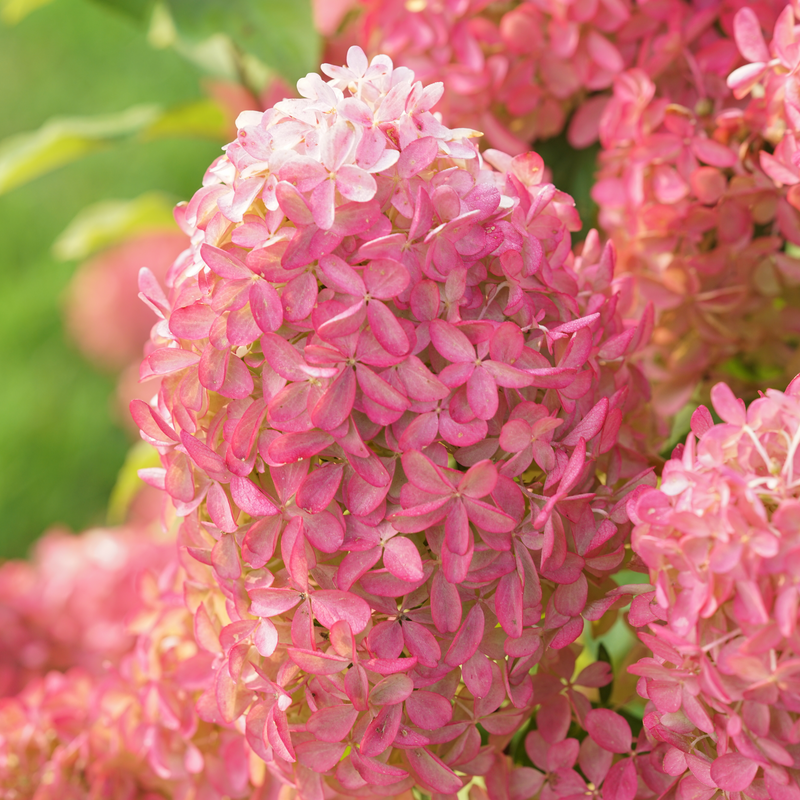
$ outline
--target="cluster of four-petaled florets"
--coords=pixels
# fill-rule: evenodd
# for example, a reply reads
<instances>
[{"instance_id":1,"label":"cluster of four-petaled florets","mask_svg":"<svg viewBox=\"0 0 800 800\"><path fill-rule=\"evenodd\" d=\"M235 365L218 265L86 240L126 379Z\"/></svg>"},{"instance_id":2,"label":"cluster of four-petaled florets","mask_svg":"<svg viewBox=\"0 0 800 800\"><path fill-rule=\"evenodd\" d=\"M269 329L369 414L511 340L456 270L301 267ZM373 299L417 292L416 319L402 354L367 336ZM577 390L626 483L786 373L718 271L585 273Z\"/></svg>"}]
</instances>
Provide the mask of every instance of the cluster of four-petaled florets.
<instances>
[{"instance_id":1,"label":"cluster of four-petaled florets","mask_svg":"<svg viewBox=\"0 0 800 800\"><path fill-rule=\"evenodd\" d=\"M624 359L647 338L648 318L638 326L622 322L611 289L613 250L590 246L576 264L567 232L578 223L571 200L545 181L541 158L478 152L470 131L449 131L428 111L440 89L413 84L411 73L351 49L347 68L329 69L330 83L313 75L298 84L304 97L240 119L240 136L208 173L206 184L179 215L194 245L170 272L168 297L144 274L142 292L162 315L142 375L164 375L157 404L132 406L145 437L160 449L165 466L147 477L168 492L184 517L183 540L194 555L214 567L232 632L217 674L216 696L222 718L231 723L246 712L249 741L285 780L318 782L323 772L352 792L379 781L400 791L411 776L433 791L449 793L462 785L453 770L480 775L495 751L481 742L476 724L508 736L530 712L532 697L530 670L548 645L563 648L618 597L591 590L585 572L599 581L624 560L625 496L648 472L622 419L640 384ZM314 734L332 714L340 721L335 741L321 742ZM430 702L448 706L448 724L420 713ZM197 611L206 628L221 625L202 604ZM608 476L605 486L594 475L598 464Z\"/></svg>"}]
</instances>

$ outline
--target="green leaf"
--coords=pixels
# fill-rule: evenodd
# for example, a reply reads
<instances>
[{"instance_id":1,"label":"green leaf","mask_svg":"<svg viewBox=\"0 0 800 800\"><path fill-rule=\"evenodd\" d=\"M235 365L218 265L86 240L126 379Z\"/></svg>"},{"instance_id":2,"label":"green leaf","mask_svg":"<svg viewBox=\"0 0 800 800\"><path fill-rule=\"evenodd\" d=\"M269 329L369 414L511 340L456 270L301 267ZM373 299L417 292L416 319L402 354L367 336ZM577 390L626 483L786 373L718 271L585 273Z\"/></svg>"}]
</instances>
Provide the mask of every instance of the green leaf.
<instances>
[{"instance_id":1,"label":"green leaf","mask_svg":"<svg viewBox=\"0 0 800 800\"><path fill-rule=\"evenodd\" d=\"M295 81L319 66L320 38L313 25L310 0L228 0L224 3L214 0L168 0L168 5L178 29L182 35L199 40L221 33L226 34L239 49L253 55L291 81Z\"/></svg>"},{"instance_id":2,"label":"green leaf","mask_svg":"<svg viewBox=\"0 0 800 800\"><path fill-rule=\"evenodd\" d=\"M53 254L60 260L81 260L140 231L158 228L175 228L172 211L175 202L160 192L149 192L131 200L109 200L96 203L81 210L53 244Z\"/></svg>"},{"instance_id":3,"label":"green leaf","mask_svg":"<svg viewBox=\"0 0 800 800\"><path fill-rule=\"evenodd\" d=\"M137 133L153 123L159 117L159 109L152 105L142 105L130 108L120 113L91 117L52 119L37 131L14 135L0 142L0 194L5 193L36 178L106 146L113 140Z\"/></svg>"},{"instance_id":4,"label":"green leaf","mask_svg":"<svg viewBox=\"0 0 800 800\"><path fill-rule=\"evenodd\" d=\"M119 473L109 501L108 512L108 524L115 525L123 523L126 519L128 510L135 496L145 485L138 475L138 469L162 466L158 454L154 447L144 441L140 441L131 448Z\"/></svg>"},{"instance_id":5,"label":"green leaf","mask_svg":"<svg viewBox=\"0 0 800 800\"><path fill-rule=\"evenodd\" d=\"M613 690L613 681L605 686L599 687L599 697L602 706L607 707ZM598 655L597 660L608 664L613 667L610 655L603 642L600 642L598 648Z\"/></svg>"},{"instance_id":6,"label":"green leaf","mask_svg":"<svg viewBox=\"0 0 800 800\"><path fill-rule=\"evenodd\" d=\"M50 4L54 0L0 0L0 17L2 21L9 25L15 25L31 13L41 7Z\"/></svg>"},{"instance_id":7,"label":"green leaf","mask_svg":"<svg viewBox=\"0 0 800 800\"><path fill-rule=\"evenodd\" d=\"M149 18L154 4L154 0L95 0L95 2L113 9L130 17L141 23L146 22Z\"/></svg>"},{"instance_id":8,"label":"green leaf","mask_svg":"<svg viewBox=\"0 0 800 800\"><path fill-rule=\"evenodd\" d=\"M224 112L218 103L210 99L203 99L193 102L184 104L168 109L142 131L142 136L147 139L170 137L180 137L205 138L222 141L225 137L227 120Z\"/></svg>"}]
</instances>

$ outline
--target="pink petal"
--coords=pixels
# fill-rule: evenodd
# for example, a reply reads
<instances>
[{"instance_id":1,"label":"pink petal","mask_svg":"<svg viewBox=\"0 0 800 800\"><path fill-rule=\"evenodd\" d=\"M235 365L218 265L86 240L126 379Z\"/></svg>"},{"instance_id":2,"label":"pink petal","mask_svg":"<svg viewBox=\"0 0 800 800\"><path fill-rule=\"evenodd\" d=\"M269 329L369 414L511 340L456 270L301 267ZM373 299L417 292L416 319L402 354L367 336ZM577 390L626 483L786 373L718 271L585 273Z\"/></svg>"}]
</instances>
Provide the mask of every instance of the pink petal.
<instances>
[{"instance_id":1,"label":"pink petal","mask_svg":"<svg viewBox=\"0 0 800 800\"><path fill-rule=\"evenodd\" d=\"M467 511L470 520L478 527L492 533L504 533L513 530L517 523L511 516L481 500L476 500L465 496L462 500Z\"/></svg>"},{"instance_id":2,"label":"pink petal","mask_svg":"<svg viewBox=\"0 0 800 800\"><path fill-rule=\"evenodd\" d=\"M402 718L402 705L390 705L382 707L365 732L360 745L361 752L365 757L377 757L388 748L398 734Z\"/></svg>"},{"instance_id":3,"label":"pink petal","mask_svg":"<svg viewBox=\"0 0 800 800\"><path fill-rule=\"evenodd\" d=\"M336 621L343 620L349 623L353 633L357 634L364 630L371 618L371 611L368 603L360 597L354 594L337 590L316 590L311 596L311 604L314 615L323 626L330 628Z\"/></svg>"},{"instance_id":4,"label":"pink petal","mask_svg":"<svg viewBox=\"0 0 800 800\"><path fill-rule=\"evenodd\" d=\"M425 730L436 730L445 726L452 720L453 708L451 703L441 695L433 691L417 690L408 697L405 704L406 711L413 724Z\"/></svg>"},{"instance_id":5,"label":"pink petal","mask_svg":"<svg viewBox=\"0 0 800 800\"><path fill-rule=\"evenodd\" d=\"M469 469L460 481L458 485L458 491L472 498L481 498L491 493L494 489L497 483L498 475L495 465L487 459L476 464Z\"/></svg>"},{"instance_id":6,"label":"pink petal","mask_svg":"<svg viewBox=\"0 0 800 800\"><path fill-rule=\"evenodd\" d=\"M413 772L422 783L434 791L443 794L456 794L463 786L462 780L438 758L424 748L415 748L407 751L409 763Z\"/></svg>"},{"instance_id":7,"label":"pink petal","mask_svg":"<svg viewBox=\"0 0 800 800\"><path fill-rule=\"evenodd\" d=\"M731 389L725 383L717 383L711 390L711 398L714 408L721 418L726 422L733 425L742 426L746 425L746 412L744 402L740 399L736 398Z\"/></svg>"},{"instance_id":8,"label":"pink petal","mask_svg":"<svg viewBox=\"0 0 800 800\"><path fill-rule=\"evenodd\" d=\"M264 280L255 282L250 291L249 299L252 315L262 332L269 332L278 330L283 323L283 309L280 298L274 288Z\"/></svg>"},{"instance_id":9,"label":"pink petal","mask_svg":"<svg viewBox=\"0 0 800 800\"><path fill-rule=\"evenodd\" d=\"M329 463L316 467L311 471L297 490L296 505L311 514L318 514L328 507L337 492L342 479L344 465Z\"/></svg>"},{"instance_id":10,"label":"pink petal","mask_svg":"<svg viewBox=\"0 0 800 800\"><path fill-rule=\"evenodd\" d=\"M739 9L733 19L734 37L739 50L746 59L751 62L769 62L771 57L763 36L758 18L751 8L745 7Z\"/></svg>"},{"instance_id":11,"label":"pink petal","mask_svg":"<svg viewBox=\"0 0 800 800\"><path fill-rule=\"evenodd\" d=\"M355 165L344 165L338 169L336 177L336 187L343 197L351 201L363 203L372 199L377 191L377 184L374 177L370 173Z\"/></svg>"},{"instance_id":12,"label":"pink petal","mask_svg":"<svg viewBox=\"0 0 800 800\"><path fill-rule=\"evenodd\" d=\"M425 626L410 620L405 620L402 625L402 632L403 640L411 655L416 657L421 664L428 667L436 667L441 657L441 652L438 642L432 633Z\"/></svg>"},{"instance_id":13,"label":"pink petal","mask_svg":"<svg viewBox=\"0 0 800 800\"><path fill-rule=\"evenodd\" d=\"M475 351L465 334L452 325L440 319L433 319L430 324L431 341L438 352L445 358L454 363L475 361Z\"/></svg>"},{"instance_id":14,"label":"pink petal","mask_svg":"<svg viewBox=\"0 0 800 800\"><path fill-rule=\"evenodd\" d=\"M334 743L321 741L306 741L297 745L296 750L297 759L302 764L317 773L323 773L335 767L339 762L346 748L345 744Z\"/></svg>"},{"instance_id":15,"label":"pink petal","mask_svg":"<svg viewBox=\"0 0 800 800\"><path fill-rule=\"evenodd\" d=\"M449 495L454 491L454 487L444 479L436 466L427 456L416 450L411 450L403 454L402 459L403 470L411 483L429 494L440 495Z\"/></svg>"},{"instance_id":16,"label":"pink petal","mask_svg":"<svg viewBox=\"0 0 800 800\"><path fill-rule=\"evenodd\" d=\"M251 614L262 617L270 617L277 616L294 607L300 602L300 593L292 589L257 588L250 590L249 594L251 601Z\"/></svg>"},{"instance_id":17,"label":"pink petal","mask_svg":"<svg viewBox=\"0 0 800 800\"><path fill-rule=\"evenodd\" d=\"M496 383L490 372L482 367L477 367L471 373L467 381L467 397L470 408L478 419L489 420L493 418L497 412L499 402Z\"/></svg>"},{"instance_id":18,"label":"pink petal","mask_svg":"<svg viewBox=\"0 0 800 800\"><path fill-rule=\"evenodd\" d=\"M214 272L222 278L231 279L250 279L254 276L252 270L232 254L211 245L205 243L200 246L200 254L202 259L209 267Z\"/></svg>"},{"instance_id":19,"label":"pink petal","mask_svg":"<svg viewBox=\"0 0 800 800\"><path fill-rule=\"evenodd\" d=\"M434 623L439 633L452 633L457 631L461 622L462 610L460 597L455 586L447 581L441 572L435 572L431 588L431 610Z\"/></svg>"},{"instance_id":20,"label":"pink petal","mask_svg":"<svg viewBox=\"0 0 800 800\"><path fill-rule=\"evenodd\" d=\"M402 356L409 352L410 346L405 331L395 315L390 311L384 303L379 300L371 300L367 307L367 313L372 332L377 340L386 351L395 356Z\"/></svg>"},{"instance_id":21,"label":"pink petal","mask_svg":"<svg viewBox=\"0 0 800 800\"><path fill-rule=\"evenodd\" d=\"M339 427L350 415L356 395L356 377L354 371L349 368L344 368L340 374L326 391L317 403L311 413L312 424L325 431L333 430Z\"/></svg>"},{"instance_id":22,"label":"pink petal","mask_svg":"<svg viewBox=\"0 0 800 800\"><path fill-rule=\"evenodd\" d=\"M286 651L293 662L304 671L316 675L332 675L344 671L349 666L349 659L330 652L326 653L290 647Z\"/></svg>"},{"instance_id":23,"label":"pink petal","mask_svg":"<svg viewBox=\"0 0 800 800\"><path fill-rule=\"evenodd\" d=\"M352 728L358 716L358 711L350 705L338 705L327 708L323 708L311 715L306 724L306 729L313 734L318 740L328 742L338 742L345 738Z\"/></svg>"},{"instance_id":24,"label":"pink petal","mask_svg":"<svg viewBox=\"0 0 800 800\"><path fill-rule=\"evenodd\" d=\"M232 498L238 507L252 517L272 516L278 514L278 509L254 483L247 478L239 477L232 477L230 485Z\"/></svg>"},{"instance_id":25,"label":"pink petal","mask_svg":"<svg viewBox=\"0 0 800 800\"><path fill-rule=\"evenodd\" d=\"M457 666L462 664L472 657L481 641L484 633L484 614L480 603L476 603L468 614L452 643L445 656L445 662L451 666Z\"/></svg>"},{"instance_id":26,"label":"pink petal","mask_svg":"<svg viewBox=\"0 0 800 800\"><path fill-rule=\"evenodd\" d=\"M392 538L386 543L383 556L385 565L392 574L401 580L411 582L423 579L424 575L421 558L418 550L409 538L400 535Z\"/></svg>"},{"instance_id":27,"label":"pink petal","mask_svg":"<svg viewBox=\"0 0 800 800\"><path fill-rule=\"evenodd\" d=\"M366 293L366 287L360 275L348 264L342 259L334 255L325 255L319 261L319 268L324 278L324 283L336 291L361 297Z\"/></svg>"},{"instance_id":28,"label":"pink petal","mask_svg":"<svg viewBox=\"0 0 800 800\"><path fill-rule=\"evenodd\" d=\"M412 693L414 688L414 684L413 680L403 673L395 673L380 680L374 687L370 693L369 699L372 704L379 707L382 706L393 705L404 702Z\"/></svg>"},{"instance_id":29,"label":"pink petal","mask_svg":"<svg viewBox=\"0 0 800 800\"><path fill-rule=\"evenodd\" d=\"M237 525L234 519L228 498L224 490L215 480L209 488L207 496L207 502L206 506L209 514L215 525L223 531L227 533L231 533L237 530Z\"/></svg>"},{"instance_id":30,"label":"pink petal","mask_svg":"<svg viewBox=\"0 0 800 800\"><path fill-rule=\"evenodd\" d=\"M402 263L391 258L373 259L362 274L367 290L372 297L383 300L390 300L401 294L409 284L410 278L408 271Z\"/></svg>"},{"instance_id":31,"label":"pink petal","mask_svg":"<svg viewBox=\"0 0 800 800\"><path fill-rule=\"evenodd\" d=\"M433 137L424 137L411 142L401 153L397 165L398 174L404 179L411 178L427 168L436 159L439 149L439 141Z\"/></svg>"},{"instance_id":32,"label":"pink petal","mask_svg":"<svg viewBox=\"0 0 800 800\"><path fill-rule=\"evenodd\" d=\"M521 582L516 572L512 572L503 576L499 581L495 596L495 612L504 631L511 637L516 639L523 635L523 592Z\"/></svg>"},{"instance_id":33,"label":"pink petal","mask_svg":"<svg viewBox=\"0 0 800 800\"><path fill-rule=\"evenodd\" d=\"M600 747L613 753L626 753L630 751L631 747L632 736L629 724L622 716L608 709L592 709L585 717L584 726L591 737Z\"/></svg>"}]
</instances>

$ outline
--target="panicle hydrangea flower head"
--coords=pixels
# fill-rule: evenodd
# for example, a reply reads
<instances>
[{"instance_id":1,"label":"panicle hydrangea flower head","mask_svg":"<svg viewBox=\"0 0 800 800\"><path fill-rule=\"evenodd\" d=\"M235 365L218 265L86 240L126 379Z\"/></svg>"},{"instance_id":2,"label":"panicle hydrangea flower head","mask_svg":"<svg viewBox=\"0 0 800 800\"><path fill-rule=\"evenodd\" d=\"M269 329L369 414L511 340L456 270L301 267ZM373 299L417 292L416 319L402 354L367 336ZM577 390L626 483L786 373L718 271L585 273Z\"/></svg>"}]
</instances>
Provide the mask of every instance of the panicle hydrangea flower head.
<instances>
[{"instance_id":1,"label":"panicle hydrangea flower head","mask_svg":"<svg viewBox=\"0 0 800 800\"><path fill-rule=\"evenodd\" d=\"M199 718L196 707L204 689L213 684L215 655L198 645L193 618L184 601L184 585L188 576L190 586L197 585L205 568L196 562L189 563L189 576L177 564L177 550L172 547L172 557L159 573L144 572L137 594L139 606L127 629L134 646L124 656L109 651L106 663L92 674L79 666L32 677L18 694L0 699L0 795L9 800L85 800L89 798L127 798L134 800L251 798L268 798L271 783L261 761L253 756L241 731ZM131 588L122 580L116 588L120 593L131 594Z\"/></svg>"},{"instance_id":2,"label":"panicle hydrangea flower head","mask_svg":"<svg viewBox=\"0 0 800 800\"><path fill-rule=\"evenodd\" d=\"M447 124L479 126L491 145L515 154L525 152L532 141L560 134L571 114L567 138L574 147L583 148L597 140L599 122L615 79L625 70L636 66L657 82L661 95L683 103L689 75L711 75L712 97L725 89L725 76L737 63L736 45L730 38L733 15L742 4L740 0L713 0L707 3L678 0L657 3L603 2L562 2L558 0L524 0L500 4L479 0L413 0L353 0L352 22L344 26L345 37L373 52L387 53L400 64L410 67L423 82L442 80L446 91L437 107ZM786 0L767 0L757 5L758 15L770 26Z\"/></svg>"},{"instance_id":3,"label":"panicle hydrangea flower head","mask_svg":"<svg viewBox=\"0 0 800 800\"><path fill-rule=\"evenodd\" d=\"M129 619L142 606L136 586L141 574L148 569L159 570L169 559L175 544L157 540L145 527L132 526L116 529L94 529L77 536L61 531L50 531L37 542L31 562L10 561L0 565L0 696L15 694L30 680L49 671L80 667L91 675L99 675L106 660L116 661L133 647L134 639L127 627Z\"/></svg>"},{"instance_id":4,"label":"panicle hydrangea flower head","mask_svg":"<svg viewBox=\"0 0 800 800\"><path fill-rule=\"evenodd\" d=\"M713 381L734 374L743 393L769 381L789 380L800 368L800 356L794 343L800 331L800 263L787 245L800 246L800 203L796 137L800 128L794 13L788 4L777 17L772 51L766 44L761 30L768 25L747 7L738 11L732 22L734 40L743 57L752 62L733 71L724 83L731 60L718 62L714 71L702 74L678 104L672 95L662 93L644 72L635 68L617 78L612 99L601 121L601 169L592 195L601 206L600 223L618 247L622 269L633 275L633 297L656 304L656 325L652 345L644 361L644 370L653 383L655 406L667 417L686 404L698 384L704 383L704 397ZM758 89L746 102L742 99L753 88Z\"/></svg>"},{"instance_id":5,"label":"panicle hydrangea flower head","mask_svg":"<svg viewBox=\"0 0 800 800\"><path fill-rule=\"evenodd\" d=\"M252 749L305 799L333 789L349 797L399 793L414 785L449 795L492 762L493 745L483 746L477 726L508 737L529 714L533 689L529 671L547 648L564 648L618 599L605 579L625 558L626 496L637 484L654 482L622 413L641 406L648 388L626 359L649 335L650 316L638 325L622 321L613 289L614 252L591 233L579 259L571 253L569 232L579 226L572 200L544 180L538 155L479 154L473 130L446 128L430 110L443 88L416 83L412 72L352 47L344 67L324 66L329 82L311 74L297 84L301 97L239 118L239 135L208 171L204 186L177 215L193 242L168 275L168 294L143 270L141 292L161 316L141 376L163 375L156 402L131 404L144 438L159 448L164 466L143 476L169 493L183 522L182 543L195 558L211 567L225 604L196 603L196 626L217 653L216 679L201 705L206 717L244 726Z\"/></svg>"},{"instance_id":6,"label":"panicle hydrangea flower head","mask_svg":"<svg viewBox=\"0 0 800 800\"><path fill-rule=\"evenodd\" d=\"M711 391L713 406L722 422L716 425L705 406L695 412L686 446L679 446L665 467L660 489L644 490L629 502L635 522L633 549L649 568L655 590L634 599L629 619L638 626L649 625L649 633L639 634L652 653L629 670L640 676L639 693L649 699L644 726L657 749L661 771L680 780L680 791L711 793L716 787L731 796L739 792L754 798L794 797L800 789L800 706L798 612L800 593L800 378L795 378L785 393L771 390L745 408L726 384L717 384Z\"/></svg>"}]
</instances>

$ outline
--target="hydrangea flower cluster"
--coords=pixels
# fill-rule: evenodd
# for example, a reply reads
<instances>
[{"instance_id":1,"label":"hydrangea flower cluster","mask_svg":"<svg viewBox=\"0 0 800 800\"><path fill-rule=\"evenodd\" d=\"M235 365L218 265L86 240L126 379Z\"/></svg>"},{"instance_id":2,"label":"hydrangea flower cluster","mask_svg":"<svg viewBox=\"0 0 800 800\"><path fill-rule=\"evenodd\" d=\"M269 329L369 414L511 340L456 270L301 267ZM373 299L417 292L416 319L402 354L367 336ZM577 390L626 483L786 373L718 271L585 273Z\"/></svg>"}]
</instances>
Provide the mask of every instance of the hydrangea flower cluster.
<instances>
[{"instance_id":1,"label":"hydrangea flower cluster","mask_svg":"<svg viewBox=\"0 0 800 800\"><path fill-rule=\"evenodd\" d=\"M476 727L507 737L528 717L534 700L530 669L548 648L564 648L619 598L604 581L623 561L628 533L627 494L653 479L622 416L643 406L648 389L627 358L649 338L651 315L634 325L622 321L613 289L614 250L592 234L579 259L571 254L569 231L580 226L571 199L544 181L541 158L478 151L473 130L446 128L430 110L443 94L442 85L423 87L410 70L352 47L346 67L323 66L329 82L314 73L297 83L301 98L238 117L239 136L209 170L203 188L177 214L193 245L170 269L167 295L145 269L141 276L142 295L160 315L141 377L163 376L154 405L134 401L131 409L145 439L159 448L164 466L143 475L169 494L183 522L180 541L197 560L211 566L226 603L194 603L197 640L217 655L214 686L199 704L205 719L244 726L250 747L303 799L334 790L349 796L391 795L415 785L445 795L460 790L465 775L486 773L495 757Z\"/></svg>"},{"instance_id":2,"label":"hydrangea flower cluster","mask_svg":"<svg viewBox=\"0 0 800 800\"><path fill-rule=\"evenodd\" d=\"M38 541L31 561L10 561L0 565L0 697L17 693L31 680L49 671L80 667L89 675L100 675L107 660L117 661L133 647L134 638L128 629L129 618L141 609L137 581L143 570L158 570L173 557L174 541L160 541L144 528L132 525L126 528L90 530L78 537L62 531L51 531Z\"/></svg>"},{"instance_id":3,"label":"hydrangea flower cluster","mask_svg":"<svg viewBox=\"0 0 800 800\"><path fill-rule=\"evenodd\" d=\"M157 576L153 571L141 573L138 593L122 580L115 586L119 596L135 596L140 606L125 630L134 646L123 656L110 640L103 667L90 671L80 666L31 677L19 693L0 699L0 794L9 800L84 800L88 798L186 799L221 800L225 798L270 798L271 783L262 763L253 757L241 732L200 719L195 708L203 690L213 682L213 655L199 648L195 640L193 617L184 602L185 572L178 567L174 545L171 558ZM78 538L87 550L99 545L96 532ZM77 642L73 664L97 656L95 649L80 654ZM203 565L191 562L189 578L196 584ZM104 607L98 601L95 613Z\"/></svg>"},{"instance_id":4,"label":"hydrangea flower cluster","mask_svg":"<svg viewBox=\"0 0 800 800\"><path fill-rule=\"evenodd\" d=\"M448 124L479 126L492 146L515 154L527 151L532 141L560 134L574 110L567 135L574 147L585 147L597 139L599 122L615 79L628 69L638 68L659 85L659 93L681 103L687 76L726 71L715 90L724 90L724 77L737 63L736 46L719 31L731 36L732 17L741 4L735 0L646 2L634 4L623 0L576 2L536 0L498 4L480 0L359 0L362 13L348 31L352 39L375 52L385 52L401 64L412 68L422 81L443 80L447 89L438 107ZM785 0L767 0L759 5L759 12L771 25Z\"/></svg>"},{"instance_id":5,"label":"hydrangea flower cluster","mask_svg":"<svg viewBox=\"0 0 800 800\"><path fill-rule=\"evenodd\" d=\"M742 8L734 18L735 43L749 63L729 73L728 60L697 75L693 90L681 98L661 92L643 71L631 70L616 80L613 98L601 119L601 170L592 194L601 207L600 222L619 248L621 268L634 276L634 302L653 302L656 307L656 330L643 368L654 385L654 404L666 416L672 415L690 399L696 387L734 374L742 392L771 380L784 385L800 368L797 344L800 334L800 261L787 250L787 243L800 246L800 202L796 139L800 122L797 74L798 34L792 7L787 5L776 19L772 46L765 44L760 18L749 8Z\"/></svg>"},{"instance_id":6,"label":"hydrangea flower cluster","mask_svg":"<svg viewBox=\"0 0 800 800\"><path fill-rule=\"evenodd\" d=\"M723 422L715 425L705 406L695 412L686 446L680 445L665 467L660 489L646 489L631 500L631 514L637 523L632 540L634 550L650 569L655 591L635 598L629 616L634 625L650 627L639 635L653 653L630 668L640 679L637 690L649 701L643 724L657 752L661 770L678 782L678 796L711 797L716 790L775 800L797 796L800 783L800 644L798 638L798 590L800 554L800 505L797 471L800 467L800 376L783 392L770 390L746 408L726 384L717 384L711 391L713 407Z\"/></svg>"}]
</instances>

